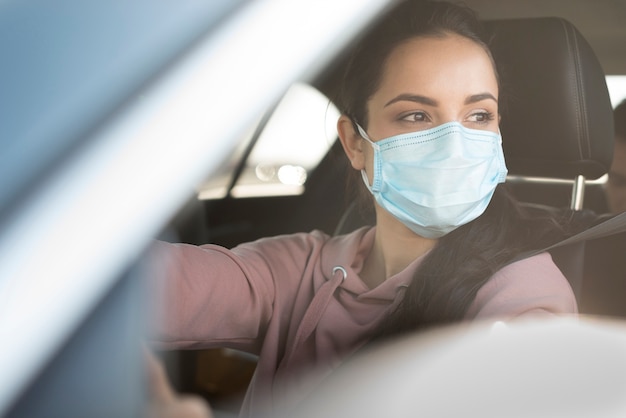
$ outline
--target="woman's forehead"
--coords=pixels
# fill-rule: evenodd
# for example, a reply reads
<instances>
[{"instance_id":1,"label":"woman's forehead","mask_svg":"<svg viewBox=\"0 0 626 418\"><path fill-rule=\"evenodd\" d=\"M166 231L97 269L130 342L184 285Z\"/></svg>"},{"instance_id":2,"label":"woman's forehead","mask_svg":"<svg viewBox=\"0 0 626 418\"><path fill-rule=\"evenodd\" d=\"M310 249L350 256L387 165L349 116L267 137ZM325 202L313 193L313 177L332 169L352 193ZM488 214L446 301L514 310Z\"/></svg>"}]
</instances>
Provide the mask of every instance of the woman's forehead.
<instances>
[{"instance_id":1,"label":"woman's forehead","mask_svg":"<svg viewBox=\"0 0 626 418\"><path fill-rule=\"evenodd\" d=\"M407 89L422 94L433 94L444 93L449 90L474 94L472 90L490 92L497 97L498 85L494 66L489 55L481 45L467 38L457 35L451 34L442 36L423 36L409 39L396 47L390 54L385 63L383 71L379 90L383 93L392 95Z\"/></svg>"}]
</instances>

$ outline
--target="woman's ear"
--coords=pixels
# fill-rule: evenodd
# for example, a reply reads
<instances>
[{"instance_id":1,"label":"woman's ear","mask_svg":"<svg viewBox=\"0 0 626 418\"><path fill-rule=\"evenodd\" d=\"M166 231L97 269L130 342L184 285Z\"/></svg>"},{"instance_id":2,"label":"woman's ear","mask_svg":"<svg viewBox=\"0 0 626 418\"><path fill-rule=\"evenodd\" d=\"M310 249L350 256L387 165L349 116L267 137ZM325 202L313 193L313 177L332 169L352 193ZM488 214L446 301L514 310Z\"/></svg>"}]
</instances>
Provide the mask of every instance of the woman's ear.
<instances>
[{"instance_id":1,"label":"woman's ear","mask_svg":"<svg viewBox=\"0 0 626 418\"><path fill-rule=\"evenodd\" d=\"M362 148L363 140L359 133L355 130L351 119L345 115L341 115L338 121L337 126L338 135L344 150L354 169L361 170L365 168L365 157Z\"/></svg>"}]
</instances>

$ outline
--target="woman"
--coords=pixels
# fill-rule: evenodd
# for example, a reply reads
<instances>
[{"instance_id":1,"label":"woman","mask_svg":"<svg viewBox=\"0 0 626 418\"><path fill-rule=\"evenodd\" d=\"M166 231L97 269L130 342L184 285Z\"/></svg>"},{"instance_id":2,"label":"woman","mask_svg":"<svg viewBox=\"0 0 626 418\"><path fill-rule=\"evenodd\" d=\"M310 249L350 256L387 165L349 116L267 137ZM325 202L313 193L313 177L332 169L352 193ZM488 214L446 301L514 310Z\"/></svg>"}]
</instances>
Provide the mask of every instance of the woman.
<instances>
[{"instance_id":1,"label":"woman","mask_svg":"<svg viewBox=\"0 0 626 418\"><path fill-rule=\"evenodd\" d=\"M166 273L150 284L154 300L164 300L166 309L156 322L155 339L169 348L201 348L225 346L259 354L258 366L241 411L242 416L263 416L290 410L347 357L369 341L452 321L483 319L507 320L524 315L569 314L578 311L570 285L546 253L510 263L528 249L539 248L562 232L553 219L528 219L500 186L506 174L499 132L499 88L495 66L472 11L446 3L409 1L399 6L361 41L347 69L342 91L337 103L343 113L338 122L339 137L351 165L375 203L376 227L363 228L344 236L330 237L318 231L259 240L230 250L211 245L199 247L158 243L156 256L166 261Z\"/></svg>"}]
</instances>

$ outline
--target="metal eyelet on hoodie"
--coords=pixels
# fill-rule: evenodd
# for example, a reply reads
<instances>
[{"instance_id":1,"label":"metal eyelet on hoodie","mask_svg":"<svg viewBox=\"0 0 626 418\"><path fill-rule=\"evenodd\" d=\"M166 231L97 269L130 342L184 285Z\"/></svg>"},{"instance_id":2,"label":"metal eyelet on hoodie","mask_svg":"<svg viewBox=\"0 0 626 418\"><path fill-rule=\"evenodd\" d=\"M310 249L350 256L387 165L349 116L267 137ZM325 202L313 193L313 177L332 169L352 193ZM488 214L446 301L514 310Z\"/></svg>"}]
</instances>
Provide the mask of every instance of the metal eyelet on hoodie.
<instances>
[{"instance_id":1,"label":"metal eyelet on hoodie","mask_svg":"<svg viewBox=\"0 0 626 418\"><path fill-rule=\"evenodd\" d=\"M343 277L342 281L345 281L347 277L347 273L346 269L341 266L335 266L332 271L333 275L334 276L337 271L341 271L343 275Z\"/></svg>"}]
</instances>

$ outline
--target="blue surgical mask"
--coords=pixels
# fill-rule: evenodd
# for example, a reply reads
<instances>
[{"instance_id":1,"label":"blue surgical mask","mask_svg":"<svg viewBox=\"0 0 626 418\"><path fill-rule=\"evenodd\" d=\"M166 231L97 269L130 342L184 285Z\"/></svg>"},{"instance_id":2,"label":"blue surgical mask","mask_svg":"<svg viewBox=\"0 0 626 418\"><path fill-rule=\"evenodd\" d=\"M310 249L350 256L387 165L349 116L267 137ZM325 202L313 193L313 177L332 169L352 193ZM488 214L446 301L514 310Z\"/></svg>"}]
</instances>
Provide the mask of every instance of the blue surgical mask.
<instances>
[{"instance_id":1,"label":"blue surgical mask","mask_svg":"<svg viewBox=\"0 0 626 418\"><path fill-rule=\"evenodd\" d=\"M489 131L469 129L457 122L450 122L431 129L398 135L373 142L358 124L359 134L374 148L373 179L371 186L366 173L362 170L363 180L378 204L418 235L428 238L438 238L475 219L485 211L498 184L505 181L507 170L504 159L500 134Z\"/></svg>"}]
</instances>

